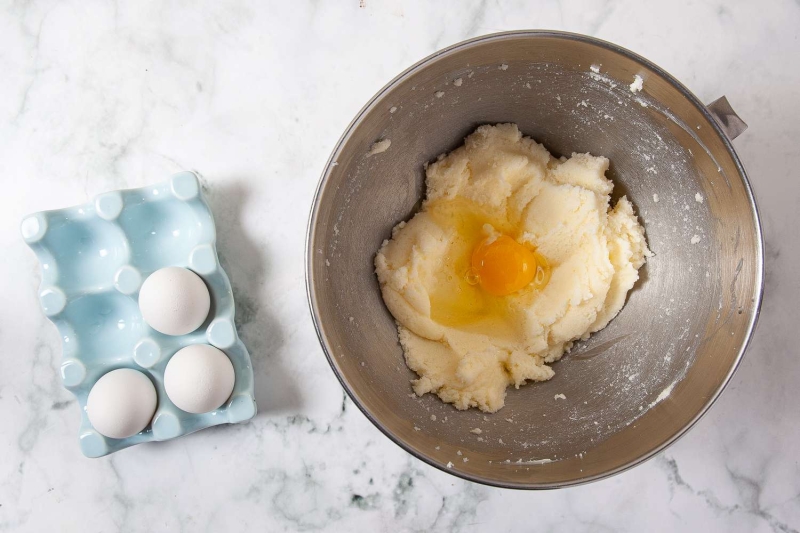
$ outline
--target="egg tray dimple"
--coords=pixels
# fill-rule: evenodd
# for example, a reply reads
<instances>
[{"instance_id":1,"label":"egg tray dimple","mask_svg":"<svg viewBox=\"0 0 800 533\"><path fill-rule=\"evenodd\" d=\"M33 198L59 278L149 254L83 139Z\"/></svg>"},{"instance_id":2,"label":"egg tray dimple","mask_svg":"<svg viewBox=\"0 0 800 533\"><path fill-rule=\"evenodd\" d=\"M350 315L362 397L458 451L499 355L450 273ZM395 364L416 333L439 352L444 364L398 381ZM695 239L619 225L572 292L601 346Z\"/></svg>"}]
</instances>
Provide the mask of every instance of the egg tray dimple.
<instances>
[{"instance_id":1,"label":"egg tray dimple","mask_svg":"<svg viewBox=\"0 0 800 533\"><path fill-rule=\"evenodd\" d=\"M252 366L247 349L238 337L234 323L234 302L230 282L219 262L215 247L216 233L212 214L202 194L197 176L190 171L172 175L168 181L148 187L104 193L84 205L32 214L22 221L21 230L24 239L36 254L41 265L40 302L45 313L58 329L63 342L61 376L64 386L75 395L81 408L80 447L86 457L99 457L142 442L167 440L218 424L239 422L252 418L256 412ZM187 335L170 336L159 333L145 323L138 308L138 292L143 280L154 271L167 266L185 267L197 273L208 287L211 299L210 315L199 329ZM193 414L180 410L169 399L164 388L164 370L171 356L183 347L201 343L211 344L226 353L236 370L233 393L224 405L209 413ZM101 376L118 368L134 368L150 378L158 393L158 404L150 425L137 435L122 439L106 438L92 427L86 412L86 401L90 390Z\"/></svg>"}]
</instances>

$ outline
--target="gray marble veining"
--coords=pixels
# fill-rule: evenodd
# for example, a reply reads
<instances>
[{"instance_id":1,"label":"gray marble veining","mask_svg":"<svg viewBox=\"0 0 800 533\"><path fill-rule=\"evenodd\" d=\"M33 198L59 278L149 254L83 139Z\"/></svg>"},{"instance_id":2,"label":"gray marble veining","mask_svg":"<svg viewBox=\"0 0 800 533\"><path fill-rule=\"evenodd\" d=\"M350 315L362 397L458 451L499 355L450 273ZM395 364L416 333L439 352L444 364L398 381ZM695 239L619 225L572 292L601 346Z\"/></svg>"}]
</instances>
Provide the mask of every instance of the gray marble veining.
<instances>
[{"instance_id":1,"label":"gray marble veining","mask_svg":"<svg viewBox=\"0 0 800 533\"><path fill-rule=\"evenodd\" d=\"M796 398L800 378L796 335L800 286L796 273L800 151L800 64L800 3L719 3L562 0L542 3L349 0L345 2L250 2L242 0L187 3L31 0L6 3L0 10L0 165L4 193L0 198L0 295L0 531L485 531L723 531L792 532L800 530L800 416ZM749 352L725 394L689 434L660 456L624 474L588 486L543 493L510 492L471 484L434 470L407 455L378 432L344 395L321 353L310 320L303 287L303 240L310 200L326 157L350 119L377 89L407 66L439 48L475 35L515 28L549 28L588 33L632 49L664 67L708 103L724 93L751 128L734 143L748 169L761 209L767 246L766 293L760 324ZM167 443L139 446L100 460L84 459L74 441L78 406L59 382L60 340L37 303L38 264L19 236L18 223L28 212L80 203L107 189L142 186L184 168L202 173L219 232L219 254L235 288L238 328L253 357L259 415L248 424L213 428Z\"/></svg>"}]
</instances>

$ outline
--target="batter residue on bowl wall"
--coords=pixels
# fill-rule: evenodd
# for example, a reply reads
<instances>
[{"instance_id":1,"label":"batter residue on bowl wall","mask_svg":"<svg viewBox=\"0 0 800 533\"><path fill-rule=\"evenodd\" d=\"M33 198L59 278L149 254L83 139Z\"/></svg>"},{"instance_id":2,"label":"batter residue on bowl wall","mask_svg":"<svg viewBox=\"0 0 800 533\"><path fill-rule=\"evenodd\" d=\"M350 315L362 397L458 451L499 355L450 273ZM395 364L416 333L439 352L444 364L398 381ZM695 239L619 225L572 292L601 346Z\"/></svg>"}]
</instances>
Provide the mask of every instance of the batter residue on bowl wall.
<instances>
[{"instance_id":1,"label":"batter residue on bowl wall","mask_svg":"<svg viewBox=\"0 0 800 533\"><path fill-rule=\"evenodd\" d=\"M374 260L385 303L398 322L399 335L408 366L420 376L412 385L418 395L431 392L460 409L475 407L490 413L503 408L507 386L549 379L555 374L548 364L560 359L573 342L605 327L624 305L627 294L638 278L638 270L650 254L643 232L629 201L623 196L612 209L609 201L614 184L603 176L609 165L607 158L575 153L570 159L552 157L543 146L522 135L514 123L479 127L462 146L427 167L427 194L421 210L409 221L396 225L391 240L385 241Z\"/></svg>"}]
</instances>

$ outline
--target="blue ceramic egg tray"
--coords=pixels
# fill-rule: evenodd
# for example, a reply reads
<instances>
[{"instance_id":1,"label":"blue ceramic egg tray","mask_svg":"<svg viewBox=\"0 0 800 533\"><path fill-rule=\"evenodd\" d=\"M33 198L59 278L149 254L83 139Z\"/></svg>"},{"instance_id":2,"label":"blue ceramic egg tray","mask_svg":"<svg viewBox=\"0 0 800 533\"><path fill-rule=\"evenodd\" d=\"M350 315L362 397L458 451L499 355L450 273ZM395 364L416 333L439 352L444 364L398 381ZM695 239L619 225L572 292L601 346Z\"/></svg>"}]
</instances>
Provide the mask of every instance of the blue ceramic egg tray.
<instances>
[{"instance_id":1,"label":"blue ceramic egg tray","mask_svg":"<svg viewBox=\"0 0 800 533\"><path fill-rule=\"evenodd\" d=\"M99 457L142 442L167 440L218 424L239 422L252 418L256 412L252 367L248 352L238 336L234 324L234 301L230 283L219 262L215 247L216 233L212 214L202 195L197 176L190 171L173 175L168 181L153 186L105 193L84 205L32 214L22 221L21 230L24 239L36 254L41 265L40 303L45 313L56 326L63 341L61 376L64 386L77 397L82 415L79 437L81 451L88 457ZM168 336L155 331L144 322L138 307L138 292L143 280L154 271L167 266L185 267L197 273L207 285L211 296L211 310L205 323L193 333L180 336ZM178 409L168 398L163 387L164 370L172 355L186 345L208 343L224 351L232 361L236 377L232 395L222 407L209 413L191 414ZM119 368L133 368L147 375L156 387L158 402L151 424L140 433L125 439L106 438L92 428L86 412L87 395L98 379L108 372Z\"/></svg>"}]
</instances>

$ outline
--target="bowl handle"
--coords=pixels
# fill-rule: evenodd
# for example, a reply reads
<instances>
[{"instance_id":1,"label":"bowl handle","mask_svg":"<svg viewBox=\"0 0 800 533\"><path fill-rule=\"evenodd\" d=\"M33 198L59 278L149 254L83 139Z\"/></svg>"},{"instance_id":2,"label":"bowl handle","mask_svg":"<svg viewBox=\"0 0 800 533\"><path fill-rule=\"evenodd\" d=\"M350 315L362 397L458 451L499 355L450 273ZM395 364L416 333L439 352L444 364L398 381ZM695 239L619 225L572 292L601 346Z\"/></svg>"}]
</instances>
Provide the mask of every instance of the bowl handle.
<instances>
[{"instance_id":1,"label":"bowl handle","mask_svg":"<svg viewBox=\"0 0 800 533\"><path fill-rule=\"evenodd\" d=\"M728 138L732 140L736 138L746 130L748 126L736 113L733 109L725 96L722 96L706 106Z\"/></svg>"}]
</instances>

